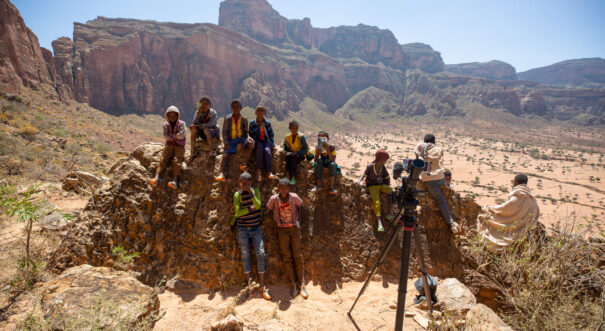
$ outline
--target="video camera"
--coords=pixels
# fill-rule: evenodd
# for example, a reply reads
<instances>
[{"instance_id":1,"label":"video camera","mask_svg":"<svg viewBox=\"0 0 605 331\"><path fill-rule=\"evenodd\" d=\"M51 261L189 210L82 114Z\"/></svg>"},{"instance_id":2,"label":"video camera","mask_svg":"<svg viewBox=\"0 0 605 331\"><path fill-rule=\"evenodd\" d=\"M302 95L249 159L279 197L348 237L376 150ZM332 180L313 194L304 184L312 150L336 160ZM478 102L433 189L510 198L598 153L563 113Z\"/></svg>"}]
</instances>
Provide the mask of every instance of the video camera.
<instances>
[{"instance_id":1,"label":"video camera","mask_svg":"<svg viewBox=\"0 0 605 331\"><path fill-rule=\"evenodd\" d=\"M397 203L398 207L401 208L402 206L406 209L415 209L418 203L415 198L417 193L416 188L420 173L430 170L430 162L426 162L421 159L411 159L407 158L400 162L396 162L393 167L392 171L394 180L402 178L402 184L398 190L393 191L392 197L392 201ZM405 177L401 177L404 171L409 174Z\"/></svg>"}]
</instances>

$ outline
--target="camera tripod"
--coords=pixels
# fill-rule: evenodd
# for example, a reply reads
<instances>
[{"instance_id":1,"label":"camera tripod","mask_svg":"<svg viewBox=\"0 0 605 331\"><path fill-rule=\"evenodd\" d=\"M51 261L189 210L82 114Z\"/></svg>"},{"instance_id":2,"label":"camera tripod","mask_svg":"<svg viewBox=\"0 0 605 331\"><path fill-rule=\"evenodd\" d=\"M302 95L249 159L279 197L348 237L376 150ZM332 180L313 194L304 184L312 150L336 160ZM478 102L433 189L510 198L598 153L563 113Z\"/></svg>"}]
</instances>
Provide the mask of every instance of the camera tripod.
<instances>
[{"instance_id":1,"label":"camera tripod","mask_svg":"<svg viewBox=\"0 0 605 331\"><path fill-rule=\"evenodd\" d=\"M418 203L414 196L409 196L404 199L403 204L404 208L400 210L396 218L397 226L391 232L378 260L373 267L353 304L347 314L353 320L351 313L360 298L369 285L371 279L378 269L383 263L398 234L399 230L403 229L403 235L401 259L396 316L395 329L397 331L402 330L403 326L409 267L411 244L411 238L414 237L416 247L417 257L420 262L421 271L425 296L425 300L428 300L428 305L430 313L432 314L433 308L427 277L423 251L418 232L413 231L417 228L416 208Z\"/></svg>"}]
</instances>

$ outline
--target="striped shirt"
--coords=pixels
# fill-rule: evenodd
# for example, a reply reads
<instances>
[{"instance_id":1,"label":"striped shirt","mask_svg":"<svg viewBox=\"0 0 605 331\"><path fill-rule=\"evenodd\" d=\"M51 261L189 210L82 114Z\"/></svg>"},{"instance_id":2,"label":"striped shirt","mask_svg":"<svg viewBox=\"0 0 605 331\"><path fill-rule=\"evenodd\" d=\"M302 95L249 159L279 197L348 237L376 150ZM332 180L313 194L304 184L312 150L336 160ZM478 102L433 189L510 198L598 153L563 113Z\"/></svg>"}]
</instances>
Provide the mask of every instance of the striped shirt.
<instances>
[{"instance_id":1,"label":"striped shirt","mask_svg":"<svg viewBox=\"0 0 605 331\"><path fill-rule=\"evenodd\" d=\"M239 217L237 222L238 226L249 227L255 227L261 224L261 209L256 209L253 211L249 211L249 213L245 215ZM254 206L252 200L254 196L252 192L241 192L241 209L246 209Z\"/></svg>"}]
</instances>

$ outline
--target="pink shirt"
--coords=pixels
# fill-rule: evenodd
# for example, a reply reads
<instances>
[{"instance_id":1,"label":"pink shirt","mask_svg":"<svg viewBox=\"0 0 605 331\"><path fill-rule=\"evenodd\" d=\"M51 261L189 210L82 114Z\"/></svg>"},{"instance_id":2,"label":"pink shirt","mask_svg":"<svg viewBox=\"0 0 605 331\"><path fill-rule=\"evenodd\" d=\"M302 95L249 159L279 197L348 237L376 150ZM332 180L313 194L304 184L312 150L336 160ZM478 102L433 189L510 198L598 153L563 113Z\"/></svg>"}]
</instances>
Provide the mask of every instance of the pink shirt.
<instances>
[{"instance_id":1,"label":"pink shirt","mask_svg":"<svg viewBox=\"0 0 605 331\"><path fill-rule=\"evenodd\" d=\"M287 203L289 204L290 212L287 212L282 216L281 210L279 193L272 196L267 203L267 208L273 211L275 223L280 227L291 227L296 225L299 220L298 211L298 206L302 205L302 201L299 196L295 193L290 192ZM291 219L288 221L290 217L290 213L291 211Z\"/></svg>"}]
</instances>

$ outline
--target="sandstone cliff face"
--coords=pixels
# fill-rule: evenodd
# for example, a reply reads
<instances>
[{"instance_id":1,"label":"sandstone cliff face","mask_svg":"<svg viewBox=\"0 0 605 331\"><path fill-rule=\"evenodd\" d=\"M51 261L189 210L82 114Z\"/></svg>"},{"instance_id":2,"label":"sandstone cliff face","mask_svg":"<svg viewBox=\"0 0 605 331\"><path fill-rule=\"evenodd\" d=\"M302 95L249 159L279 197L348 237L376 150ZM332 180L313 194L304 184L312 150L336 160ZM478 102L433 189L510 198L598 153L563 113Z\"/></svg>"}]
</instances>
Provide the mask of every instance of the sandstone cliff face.
<instances>
[{"instance_id":1,"label":"sandstone cliff face","mask_svg":"<svg viewBox=\"0 0 605 331\"><path fill-rule=\"evenodd\" d=\"M412 43L408 44L400 45L406 57L406 63L409 68L416 68L428 73L434 73L442 71L444 67L444 63L439 52L433 50L430 45L419 43Z\"/></svg>"},{"instance_id":2,"label":"sandstone cliff face","mask_svg":"<svg viewBox=\"0 0 605 331\"><path fill-rule=\"evenodd\" d=\"M523 72L517 74L520 79L533 81L545 84L563 86L572 86L592 88L605 88L605 59L599 58L588 58L584 59L576 59L564 61L547 66L533 69Z\"/></svg>"},{"instance_id":3,"label":"sandstone cliff face","mask_svg":"<svg viewBox=\"0 0 605 331\"><path fill-rule=\"evenodd\" d=\"M64 38L53 43L56 59L57 70L65 81L69 82L76 98L100 109L112 112L135 112L162 113L167 105L174 104L181 108L187 120L195 111L194 106L201 95L210 95L216 108L222 114L228 110L228 102L246 88L245 80L256 73L268 79L273 86L279 86L285 81L329 106L345 103L349 93L344 89L344 68L327 56L276 50L226 28L210 24L180 24L120 19L99 18L84 24L75 24L73 43ZM280 109L268 109L278 115L298 108L294 98L279 101ZM314 80L334 82L334 86L322 86L329 90L325 94L315 93L308 83Z\"/></svg>"},{"instance_id":4,"label":"sandstone cliff face","mask_svg":"<svg viewBox=\"0 0 605 331\"><path fill-rule=\"evenodd\" d=\"M209 288L218 289L227 284L240 284L243 278L239 249L228 225L233 213L232 196L237 187L239 153L230 164L229 179L226 183L215 183L211 177L221 161L198 158L185 170L181 189L174 191L164 187L152 188L147 181L158 165L162 145L142 145L114 168L114 178L100 188L77 221L71 225L61 245L55 253L51 265L57 271L79 264L110 265L112 246L121 245L127 249L141 252L141 257L135 260L134 270L142 273L141 279L149 283L166 276L197 283ZM309 164L304 162L295 191L304 201L301 224L303 236L303 254L305 261L307 280L321 284L327 292L333 290L335 284L351 279L363 280L376 260L381 248L374 218L370 209L370 199L365 190L346 178L339 178L337 183L340 193L336 198L323 191L317 195L310 193L314 177ZM419 217L429 272L436 276L465 278L461 253L456 246L455 239L446 228L433 200L422 196ZM276 283L284 281L276 238L276 228L271 214L266 211L263 226L269 282ZM472 224L480 207L468 199L463 199L448 189L446 195L455 217L465 224ZM387 278L398 277L400 244L396 243L380 272ZM263 182L260 186L263 204L276 192L276 180ZM283 154L274 157L274 168L283 171ZM417 266L413 251L410 273L415 275Z\"/></svg>"},{"instance_id":5,"label":"sandstone cliff face","mask_svg":"<svg viewBox=\"0 0 605 331\"><path fill-rule=\"evenodd\" d=\"M52 92L52 87L44 86L53 82L47 63L36 36L25 24L20 14L13 4L8 0L0 0L0 89L10 93L17 93L23 87L29 88L42 89Z\"/></svg>"},{"instance_id":6,"label":"sandstone cliff face","mask_svg":"<svg viewBox=\"0 0 605 331\"><path fill-rule=\"evenodd\" d=\"M449 64L445 66L445 70L452 73L464 75L484 78L496 80L515 80L517 77L515 68L508 63L496 60L493 60L488 62L482 63L477 62L457 64Z\"/></svg>"},{"instance_id":7,"label":"sandstone cliff face","mask_svg":"<svg viewBox=\"0 0 605 331\"><path fill-rule=\"evenodd\" d=\"M285 42L289 42L309 48L313 46L329 56L337 58L359 58L371 64L376 64L380 62L398 69L405 69L405 56L397 40L391 31L365 25L332 27L327 29L313 28L309 19L297 20L288 20L275 11L266 0L228 0L221 3L219 15L219 25L228 27L251 37L259 41L280 46Z\"/></svg>"}]
</instances>

